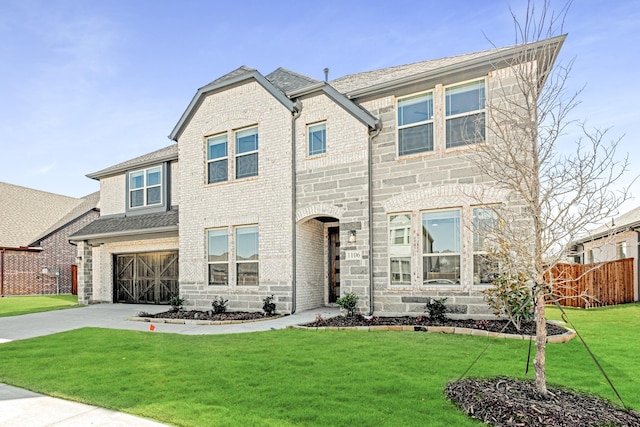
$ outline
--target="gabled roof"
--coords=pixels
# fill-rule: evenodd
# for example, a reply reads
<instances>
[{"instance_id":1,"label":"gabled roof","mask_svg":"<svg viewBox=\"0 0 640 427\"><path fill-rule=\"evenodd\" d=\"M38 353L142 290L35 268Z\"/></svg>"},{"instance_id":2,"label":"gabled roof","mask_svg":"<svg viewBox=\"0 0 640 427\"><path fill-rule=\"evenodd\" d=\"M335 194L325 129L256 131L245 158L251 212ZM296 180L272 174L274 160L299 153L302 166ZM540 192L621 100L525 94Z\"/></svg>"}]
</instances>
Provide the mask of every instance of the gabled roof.
<instances>
[{"instance_id":1,"label":"gabled roof","mask_svg":"<svg viewBox=\"0 0 640 427\"><path fill-rule=\"evenodd\" d=\"M178 160L178 149L177 144L173 144L166 147L143 155L93 173L87 174L86 176L93 179L99 179L119 174L135 168L140 168L168 161Z\"/></svg>"},{"instance_id":2,"label":"gabled roof","mask_svg":"<svg viewBox=\"0 0 640 427\"><path fill-rule=\"evenodd\" d=\"M319 81L310 77L300 74L284 68L280 67L264 77L280 90L285 94L293 91L319 83Z\"/></svg>"},{"instance_id":3,"label":"gabled roof","mask_svg":"<svg viewBox=\"0 0 640 427\"><path fill-rule=\"evenodd\" d=\"M575 244L581 244L590 241L595 240L614 234L620 233L629 230L640 228L640 207L638 207L617 217L612 219L612 221L598 227L576 241Z\"/></svg>"},{"instance_id":4,"label":"gabled roof","mask_svg":"<svg viewBox=\"0 0 640 427\"><path fill-rule=\"evenodd\" d=\"M346 94L350 98L358 97L386 89L410 84L416 81L438 77L476 67L483 67L489 70L502 64L506 64L524 53L533 57L538 54L547 54L546 49L552 50L550 58L555 58L567 35L561 35L552 38L526 44L499 48L444 58L419 62L348 75L328 82L337 90ZM552 65L553 61L547 61Z\"/></svg>"},{"instance_id":5,"label":"gabled roof","mask_svg":"<svg viewBox=\"0 0 640 427\"><path fill-rule=\"evenodd\" d=\"M212 93L237 84L243 83L250 80L254 80L259 84L277 100L291 112L297 111L294 103L277 87L256 70L245 66L242 66L237 69L215 80L209 84L199 89L183 114L168 137L176 142L206 96Z\"/></svg>"},{"instance_id":6,"label":"gabled roof","mask_svg":"<svg viewBox=\"0 0 640 427\"><path fill-rule=\"evenodd\" d=\"M102 217L95 220L75 233L69 236L69 239L76 241L115 238L125 236L148 234L154 234L162 232L178 232L178 220L179 216L178 211L173 209L165 212L146 214L123 217L125 216Z\"/></svg>"},{"instance_id":7,"label":"gabled roof","mask_svg":"<svg viewBox=\"0 0 640 427\"><path fill-rule=\"evenodd\" d=\"M0 182L0 247L20 248L28 246L36 242L44 236L72 221L79 216L94 208L97 201L95 195L87 196L87 199L80 199L51 193Z\"/></svg>"}]
</instances>

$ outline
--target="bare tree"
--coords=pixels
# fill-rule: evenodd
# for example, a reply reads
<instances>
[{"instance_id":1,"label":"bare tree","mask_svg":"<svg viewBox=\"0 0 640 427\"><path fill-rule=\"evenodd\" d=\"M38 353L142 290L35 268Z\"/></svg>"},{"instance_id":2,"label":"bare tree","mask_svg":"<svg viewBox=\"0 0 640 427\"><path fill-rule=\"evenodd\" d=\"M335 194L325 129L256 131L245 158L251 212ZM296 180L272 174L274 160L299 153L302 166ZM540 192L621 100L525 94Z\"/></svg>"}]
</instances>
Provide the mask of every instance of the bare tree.
<instances>
[{"instance_id":1,"label":"bare tree","mask_svg":"<svg viewBox=\"0 0 640 427\"><path fill-rule=\"evenodd\" d=\"M508 194L511 202L495 209L499 219L493 233L507 253L511 265L501 267L524 272L533 290L536 319L535 385L540 394L547 394L545 360L547 335L545 313L545 299L554 288L554 283L549 283L547 273L559 262L566 260L571 242L593 225L617 212L618 207L629 197L627 190L615 190L614 186L628 168L628 158L619 159L616 154L619 138L608 142L608 130L591 130L582 123L573 121L570 114L578 104L578 93L569 93L567 84L572 65L556 63L558 52L564 41L563 24L571 2L564 4L558 12L553 12L549 0L536 4L529 0L523 19L511 10L516 36L516 46L496 65L489 82L486 104L486 134L475 153L475 166ZM574 126L581 132L568 147L566 140Z\"/></svg>"}]
</instances>

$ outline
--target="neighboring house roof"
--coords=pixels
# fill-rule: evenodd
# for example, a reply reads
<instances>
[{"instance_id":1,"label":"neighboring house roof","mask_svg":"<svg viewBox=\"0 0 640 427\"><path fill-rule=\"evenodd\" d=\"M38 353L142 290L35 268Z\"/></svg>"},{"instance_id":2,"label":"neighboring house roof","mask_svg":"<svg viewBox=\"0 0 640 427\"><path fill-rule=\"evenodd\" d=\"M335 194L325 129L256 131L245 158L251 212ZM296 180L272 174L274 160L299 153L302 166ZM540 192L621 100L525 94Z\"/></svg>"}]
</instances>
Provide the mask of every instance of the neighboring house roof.
<instances>
[{"instance_id":1,"label":"neighboring house roof","mask_svg":"<svg viewBox=\"0 0 640 427\"><path fill-rule=\"evenodd\" d=\"M575 244L581 244L590 241L599 239L610 235L615 234L629 230L640 228L640 207L638 207L617 217L612 219L612 221L598 227L579 239L575 241Z\"/></svg>"},{"instance_id":2,"label":"neighboring house roof","mask_svg":"<svg viewBox=\"0 0 640 427\"><path fill-rule=\"evenodd\" d=\"M140 168L157 164L162 162L178 160L178 149L177 143L126 161L96 172L88 174L86 176L93 179L99 179L119 174L135 168Z\"/></svg>"},{"instance_id":3,"label":"neighboring house roof","mask_svg":"<svg viewBox=\"0 0 640 427\"><path fill-rule=\"evenodd\" d=\"M86 240L145 234L149 233L170 232L178 230L178 210L173 209L165 212L139 215L126 217L122 216L101 217L95 220L75 233L69 236L69 240Z\"/></svg>"},{"instance_id":4,"label":"neighboring house roof","mask_svg":"<svg viewBox=\"0 0 640 427\"><path fill-rule=\"evenodd\" d=\"M96 207L99 197L98 193L80 199L56 194L0 182L0 247L16 248L29 246L40 240L44 236Z\"/></svg>"}]
</instances>

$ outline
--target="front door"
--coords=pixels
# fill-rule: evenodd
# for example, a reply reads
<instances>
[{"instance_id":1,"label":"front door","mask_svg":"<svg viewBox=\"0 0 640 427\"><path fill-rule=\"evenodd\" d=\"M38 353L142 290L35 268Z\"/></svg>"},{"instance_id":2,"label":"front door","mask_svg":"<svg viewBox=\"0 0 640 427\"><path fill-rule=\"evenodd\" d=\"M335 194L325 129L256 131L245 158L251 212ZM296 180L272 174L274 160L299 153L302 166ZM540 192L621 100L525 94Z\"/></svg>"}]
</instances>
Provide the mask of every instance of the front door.
<instances>
[{"instance_id":1,"label":"front door","mask_svg":"<svg viewBox=\"0 0 640 427\"><path fill-rule=\"evenodd\" d=\"M178 251L158 252L134 254L122 254L114 255L114 302L121 303L152 304L168 304L171 297L179 294L178 269Z\"/></svg>"},{"instance_id":2,"label":"front door","mask_svg":"<svg viewBox=\"0 0 640 427\"><path fill-rule=\"evenodd\" d=\"M328 227L328 265L329 269L328 274L328 295L329 293L328 302L331 303L335 303L340 296L340 250L339 227Z\"/></svg>"}]
</instances>

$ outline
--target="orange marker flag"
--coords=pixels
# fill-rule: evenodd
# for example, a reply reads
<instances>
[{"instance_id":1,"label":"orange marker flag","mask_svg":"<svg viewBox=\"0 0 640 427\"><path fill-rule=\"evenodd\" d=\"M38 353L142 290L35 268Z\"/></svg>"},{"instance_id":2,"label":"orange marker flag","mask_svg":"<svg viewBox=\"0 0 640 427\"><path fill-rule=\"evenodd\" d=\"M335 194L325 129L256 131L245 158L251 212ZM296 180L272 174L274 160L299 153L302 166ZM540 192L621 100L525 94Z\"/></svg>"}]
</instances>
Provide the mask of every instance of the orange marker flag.
<instances>
[{"instance_id":1,"label":"orange marker flag","mask_svg":"<svg viewBox=\"0 0 640 427\"><path fill-rule=\"evenodd\" d=\"M156 330L155 329L155 326L152 324L150 324L149 330L152 331Z\"/></svg>"}]
</instances>

